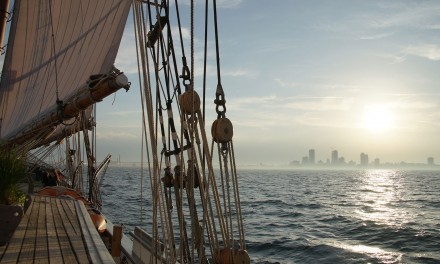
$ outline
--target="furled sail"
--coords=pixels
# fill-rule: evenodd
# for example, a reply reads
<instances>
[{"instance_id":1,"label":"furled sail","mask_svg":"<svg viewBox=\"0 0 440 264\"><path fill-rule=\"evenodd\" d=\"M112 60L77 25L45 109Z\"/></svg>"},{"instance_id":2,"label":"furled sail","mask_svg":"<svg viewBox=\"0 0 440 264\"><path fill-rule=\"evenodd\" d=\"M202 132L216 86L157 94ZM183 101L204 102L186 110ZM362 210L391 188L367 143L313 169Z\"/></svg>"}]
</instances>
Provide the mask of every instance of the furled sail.
<instances>
[{"instance_id":1,"label":"furled sail","mask_svg":"<svg viewBox=\"0 0 440 264\"><path fill-rule=\"evenodd\" d=\"M26 134L34 135L39 132L27 133L40 123L44 123L49 131L58 123L47 117L51 113L59 111L61 101L65 103L78 97L88 97L83 92L91 87L90 76L105 75L112 71L114 62L128 15L131 1L125 0L56 0L46 1L24 0L15 0L14 10L0 87L0 139L10 140L20 134ZM77 108L84 108L75 102ZM43 134L46 128L39 128ZM46 117L46 122L40 121Z\"/></svg>"}]
</instances>

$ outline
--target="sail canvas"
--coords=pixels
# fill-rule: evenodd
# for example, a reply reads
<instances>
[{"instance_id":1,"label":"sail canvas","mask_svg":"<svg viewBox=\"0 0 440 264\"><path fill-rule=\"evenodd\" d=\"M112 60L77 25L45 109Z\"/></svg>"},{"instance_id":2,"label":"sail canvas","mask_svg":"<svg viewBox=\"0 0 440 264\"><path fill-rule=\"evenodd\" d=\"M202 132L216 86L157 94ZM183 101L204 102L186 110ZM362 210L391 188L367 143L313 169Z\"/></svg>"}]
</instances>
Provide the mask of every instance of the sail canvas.
<instances>
[{"instance_id":1,"label":"sail canvas","mask_svg":"<svg viewBox=\"0 0 440 264\"><path fill-rule=\"evenodd\" d=\"M90 74L107 74L112 68L130 7L130 1L124 0L56 0L50 1L16 0L14 6L13 21L10 32L0 88L0 102L1 132L0 137L6 140L38 123L38 120L57 108L57 100L64 101L73 96L85 87Z\"/></svg>"}]
</instances>

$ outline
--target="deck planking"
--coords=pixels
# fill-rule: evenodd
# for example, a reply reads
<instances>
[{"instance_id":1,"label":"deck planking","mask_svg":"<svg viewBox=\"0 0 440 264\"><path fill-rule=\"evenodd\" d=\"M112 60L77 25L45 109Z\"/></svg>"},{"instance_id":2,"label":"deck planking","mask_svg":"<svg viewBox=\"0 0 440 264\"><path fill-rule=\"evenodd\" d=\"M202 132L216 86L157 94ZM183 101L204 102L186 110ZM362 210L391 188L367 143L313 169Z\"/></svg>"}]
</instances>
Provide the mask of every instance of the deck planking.
<instances>
[{"instance_id":1,"label":"deck planking","mask_svg":"<svg viewBox=\"0 0 440 264\"><path fill-rule=\"evenodd\" d=\"M46 224L47 230L48 248L48 252L50 263L62 263L63 261L61 250L59 246L59 242L57 232L55 226L55 217L53 212L52 199L49 199L49 204L51 205L46 207Z\"/></svg>"},{"instance_id":2,"label":"deck planking","mask_svg":"<svg viewBox=\"0 0 440 264\"><path fill-rule=\"evenodd\" d=\"M21 220L9 242L6 246L0 262L5 263L14 263L18 262L18 258L20 254L25 236L27 227L29 222L30 216L33 212L35 203L31 203L27 211L23 216L22 220Z\"/></svg>"},{"instance_id":3,"label":"deck planking","mask_svg":"<svg viewBox=\"0 0 440 264\"><path fill-rule=\"evenodd\" d=\"M74 248L71 245L67 235L67 232L64 226L64 221L67 221L67 219L63 219L63 217L60 212L60 208L58 208L59 204L59 199L55 199L51 201L53 205L52 206L54 215L55 227L57 234L60 249L62 254L63 260L66 263L78 263L75 256L74 252Z\"/></svg>"},{"instance_id":4,"label":"deck planking","mask_svg":"<svg viewBox=\"0 0 440 264\"><path fill-rule=\"evenodd\" d=\"M45 198L46 197L42 197L40 201L38 213L38 218L37 216L38 221L36 229L35 248L34 255L34 259L35 263L45 263L49 257L48 254L47 237L46 218L46 214L47 202Z\"/></svg>"},{"instance_id":5,"label":"deck planking","mask_svg":"<svg viewBox=\"0 0 440 264\"><path fill-rule=\"evenodd\" d=\"M114 263L113 259L104 245L91 220L83 203L72 199L58 198L46 196L32 196L32 203L24 215L10 241L4 249L4 253L0 257L0 263L14 263L18 262L33 263L91 263L95 262L106 263Z\"/></svg>"}]
</instances>

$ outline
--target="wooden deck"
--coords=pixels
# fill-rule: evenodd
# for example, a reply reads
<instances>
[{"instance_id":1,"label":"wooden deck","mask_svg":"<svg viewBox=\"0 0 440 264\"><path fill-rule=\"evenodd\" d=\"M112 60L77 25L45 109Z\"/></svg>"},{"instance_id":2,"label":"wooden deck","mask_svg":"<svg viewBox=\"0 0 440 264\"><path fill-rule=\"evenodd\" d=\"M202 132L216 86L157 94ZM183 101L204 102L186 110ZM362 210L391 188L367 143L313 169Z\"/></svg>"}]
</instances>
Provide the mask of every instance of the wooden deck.
<instances>
[{"instance_id":1,"label":"wooden deck","mask_svg":"<svg viewBox=\"0 0 440 264\"><path fill-rule=\"evenodd\" d=\"M11 239L4 252L0 251L0 263L16 263L20 262L27 263L114 263L113 259L98 234L83 203L72 199L59 198L44 196L32 196L32 203L26 212Z\"/></svg>"}]
</instances>

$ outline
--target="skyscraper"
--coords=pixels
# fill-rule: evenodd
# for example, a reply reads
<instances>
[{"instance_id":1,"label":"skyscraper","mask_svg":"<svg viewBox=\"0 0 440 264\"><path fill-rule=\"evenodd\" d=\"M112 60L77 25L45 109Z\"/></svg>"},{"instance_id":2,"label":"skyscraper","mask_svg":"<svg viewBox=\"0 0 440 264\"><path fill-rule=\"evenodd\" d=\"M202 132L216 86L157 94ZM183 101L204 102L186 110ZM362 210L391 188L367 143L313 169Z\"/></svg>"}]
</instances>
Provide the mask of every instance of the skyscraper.
<instances>
[{"instance_id":1,"label":"skyscraper","mask_svg":"<svg viewBox=\"0 0 440 264\"><path fill-rule=\"evenodd\" d=\"M380 159L379 158L375 158L374 163L375 166L379 166L380 164Z\"/></svg>"},{"instance_id":2,"label":"skyscraper","mask_svg":"<svg viewBox=\"0 0 440 264\"><path fill-rule=\"evenodd\" d=\"M305 155L302 159L302 165L309 165L309 158L306 156Z\"/></svg>"},{"instance_id":3,"label":"skyscraper","mask_svg":"<svg viewBox=\"0 0 440 264\"><path fill-rule=\"evenodd\" d=\"M427 160L427 164L431 166L434 165L434 158L432 157L428 157Z\"/></svg>"},{"instance_id":4,"label":"skyscraper","mask_svg":"<svg viewBox=\"0 0 440 264\"><path fill-rule=\"evenodd\" d=\"M315 163L315 150L313 149L309 149L309 156L308 160L309 164L310 164L314 165Z\"/></svg>"},{"instance_id":5,"label":"skyscraper","mask_svg":"<svg viewBox=\"0 0 440 264\"><path fill-rule=\"evenodd\" d=\"M337 150L333 150L331 153L331 164L333 165L337 165L339 160L338 159L338 152Z\"/></svg>"},{"instance_id":6,"label":"skyscraper","mask_svg":"<svg viewBox=\"0 0 440 264\"><path fill-rule=\"evenodd\" d=\"M362 153L360 155L360 165L363 166L367 166L369 162L368 154Z\"/></svg>"}]
</instances>

